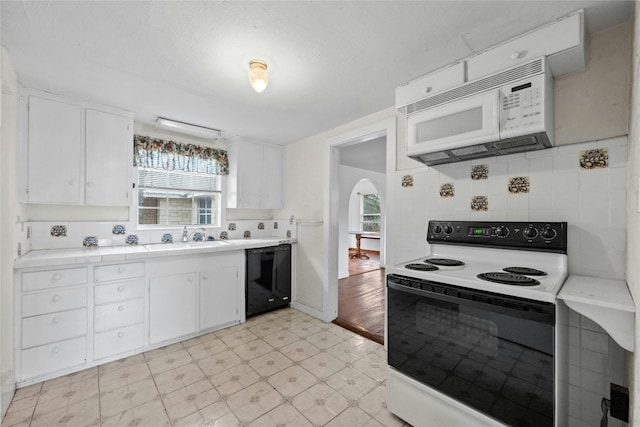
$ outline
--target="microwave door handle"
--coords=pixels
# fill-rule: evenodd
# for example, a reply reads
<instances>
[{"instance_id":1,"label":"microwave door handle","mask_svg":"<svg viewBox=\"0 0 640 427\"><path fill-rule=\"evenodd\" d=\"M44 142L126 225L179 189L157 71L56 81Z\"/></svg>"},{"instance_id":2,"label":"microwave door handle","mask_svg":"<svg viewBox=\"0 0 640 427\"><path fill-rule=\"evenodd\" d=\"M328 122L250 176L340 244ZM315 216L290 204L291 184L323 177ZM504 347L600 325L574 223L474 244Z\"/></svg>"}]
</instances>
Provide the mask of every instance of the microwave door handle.
<instances>
[{"instance_id":1,"label":"microwave door handle","mask_svg":"<svg viewBox=\"0 0 640 427\"><path fill-rule=\"evenodd\" d=\"M503 112L502 103L503 101L502 90L499 88L495 90L495 102L493 104L494 111L492 116L493 118L493 126L495 130L495 135L499 135L501 130L500 128L500 124L502 120L501 116Z\"/></svg>"}]
</instances>

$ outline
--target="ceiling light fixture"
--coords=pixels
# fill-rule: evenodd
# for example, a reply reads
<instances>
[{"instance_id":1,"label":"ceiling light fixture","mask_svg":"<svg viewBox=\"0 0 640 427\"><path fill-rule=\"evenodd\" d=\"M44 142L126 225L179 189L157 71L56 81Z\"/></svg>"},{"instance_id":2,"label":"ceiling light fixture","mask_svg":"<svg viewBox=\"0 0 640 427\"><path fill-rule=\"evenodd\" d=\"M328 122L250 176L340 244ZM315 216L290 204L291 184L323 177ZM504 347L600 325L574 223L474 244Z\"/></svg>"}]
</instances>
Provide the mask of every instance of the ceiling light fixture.
<instances>
[{"instance_id":1,"label":"ceiling light fixture","mask_svg":"<svg viewBox=\"0 0 640 427\"><path fill-rule=\"evenodd\" d=\"M156 128L163 129L208 139L217 139L222 135L220 130L187 123L160 117L156 121Z\"/></svg>"},{"instance_id":2,"label":"ceiling light fixture","mask_svg":"<svg viewBox=\"0 0 640 427\"><path fill-rule=\"evenodd\" d=\"M259 93L263 91L268 86L269 77L267 71L267 65L264 61L258 60L253 60L249 62L250 69L248 75L250 83L254 90Z\"/></svg>"}]
</instances>

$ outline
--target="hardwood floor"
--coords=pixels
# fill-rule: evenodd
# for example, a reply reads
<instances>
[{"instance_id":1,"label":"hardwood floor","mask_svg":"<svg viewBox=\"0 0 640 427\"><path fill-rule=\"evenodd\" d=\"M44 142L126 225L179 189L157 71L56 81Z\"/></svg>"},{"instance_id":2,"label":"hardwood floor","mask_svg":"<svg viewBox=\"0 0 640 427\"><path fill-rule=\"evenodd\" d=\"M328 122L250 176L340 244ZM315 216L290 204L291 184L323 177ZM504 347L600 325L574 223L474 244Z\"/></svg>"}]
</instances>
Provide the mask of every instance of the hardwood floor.
<instances>
[{"instance_id":1,"label":"hardwood floor","mask_svg":"<svg viewBox=\"0 0 640 427\"><path fill-rule=\"evenodd\" d=\"M384 269L379 268L379 253L367 252L371 259L356 259L350 260L349 271L351 276L339 280L339 299L338 316L334 323L383 345L384 337Z\"/></svg>"}]
</instances>

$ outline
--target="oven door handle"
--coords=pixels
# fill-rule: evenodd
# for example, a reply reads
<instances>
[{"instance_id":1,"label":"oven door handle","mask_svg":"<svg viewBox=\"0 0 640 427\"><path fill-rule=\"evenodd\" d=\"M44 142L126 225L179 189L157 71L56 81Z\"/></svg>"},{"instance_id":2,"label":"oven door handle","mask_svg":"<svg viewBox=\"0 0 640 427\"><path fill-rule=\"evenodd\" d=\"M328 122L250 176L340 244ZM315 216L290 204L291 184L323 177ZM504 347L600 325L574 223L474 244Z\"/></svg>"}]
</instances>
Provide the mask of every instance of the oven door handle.
<instances>
[{"instance_id":1,"label":"oven door handle","mask_svg":"<svg viewBox=\"0 0 640 427\"><path fill-rule=\"evenodd\" d=\"M407 293L422 297L434 299L463 306L479 308L483 310L490 311L501 314L534 321L551 325L555 325L555 309L551 312L541 312L528 309L526 304L515 304L511 307L502 304L492 303L490 297L486 298L486 301L478 301L473 299L438 293L427 290L415 288L396 283L389 277L387 281L387 287L400 292ZM470 289L464 292L465 295L482 295L482 292L475 292ZM446 289L446 285L440 285L441 289ZM507 300L507 298L498 298L495 300Z\"/></svg>"}]
</instances>

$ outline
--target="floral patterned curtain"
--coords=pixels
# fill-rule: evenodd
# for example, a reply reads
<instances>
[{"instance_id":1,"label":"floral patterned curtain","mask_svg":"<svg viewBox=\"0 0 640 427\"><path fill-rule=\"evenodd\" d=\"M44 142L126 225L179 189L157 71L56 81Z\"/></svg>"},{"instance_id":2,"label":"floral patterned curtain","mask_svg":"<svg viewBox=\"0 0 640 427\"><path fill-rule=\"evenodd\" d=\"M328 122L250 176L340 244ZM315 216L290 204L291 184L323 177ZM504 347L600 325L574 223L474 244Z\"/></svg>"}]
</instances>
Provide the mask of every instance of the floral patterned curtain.
<instances>
[{"instance_id":1,"label":"floral patterned curtain","mask_svg":"<svg viewBox=\"0 0 640 427\"><path fill-rule=\"evenodd\" d=\"M219 149L190 144L186 144L139 135L134 135L134 166L170 170L181 170L187 172L195 172L226 176L229 172L227 151Z\"/></svg>"}]
</instances>

